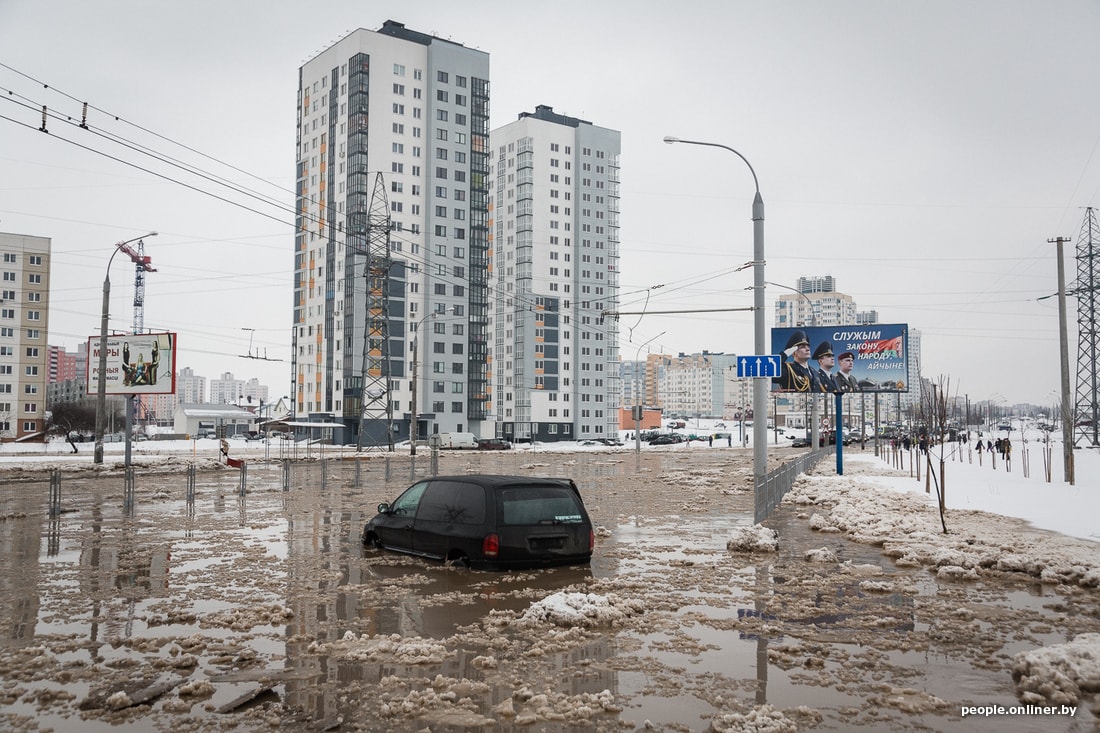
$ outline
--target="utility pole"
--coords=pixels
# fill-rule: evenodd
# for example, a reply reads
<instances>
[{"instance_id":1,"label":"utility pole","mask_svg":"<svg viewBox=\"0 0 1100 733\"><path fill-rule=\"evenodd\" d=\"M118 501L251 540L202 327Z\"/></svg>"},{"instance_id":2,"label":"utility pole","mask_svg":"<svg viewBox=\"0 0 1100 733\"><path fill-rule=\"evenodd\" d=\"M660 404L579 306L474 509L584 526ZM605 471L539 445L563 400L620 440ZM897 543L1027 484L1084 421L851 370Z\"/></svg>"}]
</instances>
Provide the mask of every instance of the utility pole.
<instances>
[{"instance_id":1,"label":"utility pole","mask_svg":"<svg viewBox=\"0 0 1100 733\"><path fill-rule=\"evenodd\" d=\"M1060 340L1061 406L1063 427L1062 431L1065 481L1074 486L1074 458L1073 454L1074 434L1074 416L1071 408L1069 366L1068 334L1065 285L1064 246L1066 238L1058 237L1047 242L1056 243L1057 259L1059 330Z\"/></svg>"}]
</instances>

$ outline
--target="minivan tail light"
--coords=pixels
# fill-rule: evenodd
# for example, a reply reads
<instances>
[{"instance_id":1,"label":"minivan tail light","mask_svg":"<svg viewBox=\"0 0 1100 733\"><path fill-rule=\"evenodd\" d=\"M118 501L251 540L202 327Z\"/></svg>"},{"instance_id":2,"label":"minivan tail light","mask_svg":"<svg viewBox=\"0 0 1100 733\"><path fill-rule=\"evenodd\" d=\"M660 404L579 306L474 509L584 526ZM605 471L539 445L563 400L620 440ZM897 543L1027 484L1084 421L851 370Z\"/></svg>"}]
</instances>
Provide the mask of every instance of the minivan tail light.
<instances>
[{"instance_id":1,"label":"minivan tail light","mask_svg":"<svg viewBox=\"0 0 1100 733\"><path fill-rule=\"evenodd\" d=\"M498 557L500 543L498 534L490 534L485 536L483 540L482 551L486 557Z\"/></svg>"},{"instance_id":2,"label":"minivan tail light","mask_svg":"<svg viewBox=\"0 0 1100 733\"><path fill-rule=\"evenodd\" d=\"M589 536L589 541L588 550L593 552L595 542L594 537L595 537L594 533L594 529L590 529Z\"/></svg>"}]
</instances>

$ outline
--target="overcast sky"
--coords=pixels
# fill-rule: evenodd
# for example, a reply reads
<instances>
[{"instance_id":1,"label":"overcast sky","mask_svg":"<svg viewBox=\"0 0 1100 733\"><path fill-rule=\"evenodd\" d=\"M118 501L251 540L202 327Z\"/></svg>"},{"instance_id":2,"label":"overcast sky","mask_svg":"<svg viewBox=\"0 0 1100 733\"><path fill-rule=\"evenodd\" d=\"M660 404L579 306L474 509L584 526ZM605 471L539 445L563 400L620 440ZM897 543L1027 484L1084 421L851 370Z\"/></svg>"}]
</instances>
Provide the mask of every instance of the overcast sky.
<instances>
[{"instance_id":1,"label":"overcast sky","mask_svg":"<svg viewBox=\"0 0 1100 733\"><path fill-rule=\"evenodd\" d=\"M156 229L145 248L158 272L148 275L144 326L180 333L180 364L206 376L259 377L276 397L289 393L293 190L297 76L300 65L355 28L378 29L387 18L490 53L492 128L539 104L622 132L622 310L700 310L751 306L752 269L733 270L752 259L752 177L742 161L722 150L662 143L665 134L737 148L755 168L765 203L766 280L792 287L799 276L831 275L861 310L875 309L885 323L905 323L922 333L924 376L951 378L951 391L978 401L1054 403L1059 383L1057 298L1056 259L1051 237L1067 236L1067 279L1077 274L1073 256L1086 208L1100 202L1099 2L1095 0L988 0L913 2L879 0L554 2L327 1L323 3L0 0L0 231L50 237L53 243L51 343L74 347L98 331L103 276L114 243ZM624 360L651 351L753 353L752 313L623 316L620 347ZM266 203L164 165L110 140L108 134L155 149L258 192ZM112 270L112 329L128 329L133 319L133 266L118 256ZM74 122L49 121L47 134L39 132L42 103ZM1070 298L1071 360L1076 374L1076 301ZM772 327L774 299L789 291L769 286L767 322ZM89 131L78 128L84 100L90 104Z\"/></svg>"}]
</instances>

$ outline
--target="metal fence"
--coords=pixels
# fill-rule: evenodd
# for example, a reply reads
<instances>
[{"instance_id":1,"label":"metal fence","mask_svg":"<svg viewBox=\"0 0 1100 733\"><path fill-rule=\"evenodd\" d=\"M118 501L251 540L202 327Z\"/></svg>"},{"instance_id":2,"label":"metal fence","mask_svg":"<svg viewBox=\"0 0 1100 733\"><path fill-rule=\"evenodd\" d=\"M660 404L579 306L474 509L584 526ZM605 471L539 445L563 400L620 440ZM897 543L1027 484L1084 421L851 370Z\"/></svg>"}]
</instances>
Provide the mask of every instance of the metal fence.
<instances>
[{"instance_id":1,"label":"metal fence","mask_svg":"<svg viewBox=\"0 0 1100 733\"><path fill-rule=\"evenodd\" d=\"M810 470L825 456L834 454L834 448L828 447L799 455L766 475L764 485L756 491L754 514L754 521L758 524L767 519L777 509L786 493L788 492L799 475Z\"/></svg>"}]
</instances>

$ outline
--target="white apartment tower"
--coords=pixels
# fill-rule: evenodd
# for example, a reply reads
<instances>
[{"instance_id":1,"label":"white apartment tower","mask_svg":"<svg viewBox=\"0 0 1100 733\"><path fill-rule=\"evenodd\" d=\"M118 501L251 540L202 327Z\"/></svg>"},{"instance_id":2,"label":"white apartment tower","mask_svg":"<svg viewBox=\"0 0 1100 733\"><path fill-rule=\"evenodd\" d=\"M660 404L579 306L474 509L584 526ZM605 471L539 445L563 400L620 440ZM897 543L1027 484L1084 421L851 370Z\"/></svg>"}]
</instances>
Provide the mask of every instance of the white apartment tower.
<instances>
[{"instance_id":1,"label":"white apartment tower","mask_svg":"<svg viewBox=\"0 0 1100 733\"><path fill-rule=\"evenodd\" d=\"M780 327L845 325L857 323L857 307L850 295L836 291L836 280L831 276L815 276L813 277L799 277L796 288L789 288L792 294L782 293L775 299L775 326Z\"/></svg>"},{"instance_id":2,"label":"white apartment tower","mask_svg":"<svg viewBox=\"0 0 1100 733\"><path fill-rule=\"evenodd\" d=\"M298 94L297 191L293 333L293 402L297 416L326 416L346 424L343 440L366 434L375 441L407 438L415 414L420 436L443 431L481 431L489 406L488 363L488 290L489 54L388 21L378 31L356 30L301 67ZM381 402L386 419L374 418L359 420ZM378 225L378 210L389 214L388 224Z\"/></svg>"},{"instance_id":3,"label":"white apartment tower","mask_svg":"<svg viewBox=\"0 0 1100 733\"><path fill-rule=\"evenodd\" d=\"M51 239L36 236L0 233L0 271L2 275L2 293L0 297L0 442L30 438L42 434L46 426L45 416L49 365L47 340L49 308Z\"/></svg>"},{"instance_id":4,"label":"white apartment tower","mask_svg":"<svg viewBox=\"0 0 1100 733\"><path fill-rule=\"evenodd\" d=\"M603 314L617 309L619 290L619 180L620 132L555 113L551 107L539 105L533 113L521 113L516 121L492 131L493 170L492 251L491 288L493 295L492 409L495 434L509 439L572 440L617 435L620 382L617 320Z\"/></svg>"}]
</instances>

